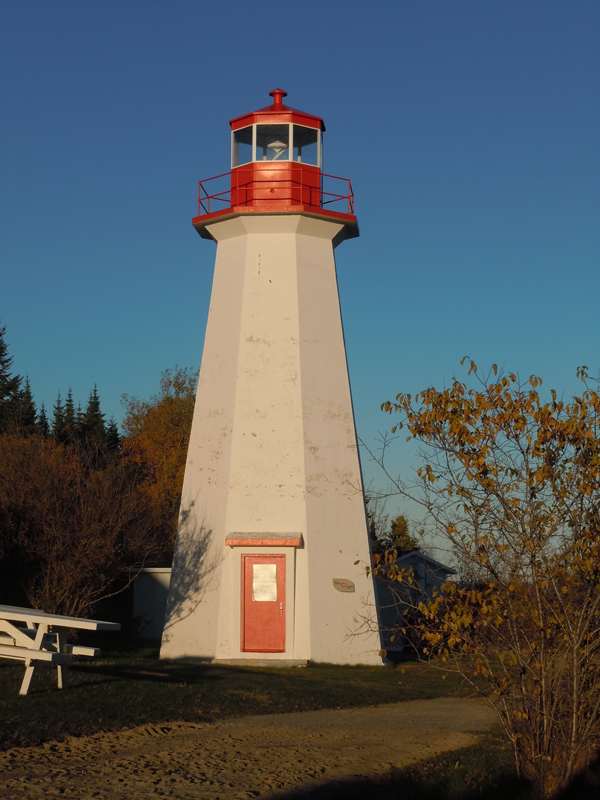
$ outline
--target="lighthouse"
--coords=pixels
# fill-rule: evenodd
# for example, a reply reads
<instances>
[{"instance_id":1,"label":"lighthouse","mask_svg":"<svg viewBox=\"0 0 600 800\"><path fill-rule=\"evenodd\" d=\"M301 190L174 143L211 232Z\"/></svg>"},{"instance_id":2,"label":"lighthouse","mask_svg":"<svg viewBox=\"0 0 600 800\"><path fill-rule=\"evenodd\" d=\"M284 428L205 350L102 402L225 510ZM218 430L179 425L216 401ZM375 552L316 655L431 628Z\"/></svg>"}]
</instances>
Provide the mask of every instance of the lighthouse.
<instances>
[{"instance_id":1,"label":"lighthouse","mask_svg":"<svg viewBox=\"0 0 600 800\"><path fill-rule=\"evenodd\" d=\"M225 663L300 665L309 660L342 664L381 664L379 635L356 634L364 618L374 612L374 590L364 566L370 563L369 539L338 292L334 248L359 234L350 182L322 172L324 120L284 104L285 91L276 88L271 105L231 120L231 172L200 182L198 212L192 223L202 238L217 242L212 292L182 494L179 523L161 651L162 658L186 658Z\"/></svg>"}]
</instances>

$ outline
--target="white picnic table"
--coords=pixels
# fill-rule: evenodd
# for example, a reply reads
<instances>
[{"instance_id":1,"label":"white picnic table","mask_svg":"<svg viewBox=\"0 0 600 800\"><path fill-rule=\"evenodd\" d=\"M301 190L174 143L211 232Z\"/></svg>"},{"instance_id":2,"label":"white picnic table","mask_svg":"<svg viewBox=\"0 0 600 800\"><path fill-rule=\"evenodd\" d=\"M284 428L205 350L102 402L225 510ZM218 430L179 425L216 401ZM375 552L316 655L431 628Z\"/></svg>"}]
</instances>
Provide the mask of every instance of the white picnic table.
<instances>
[{"instance_id":1,"label":"white picnic table","mask_svg":"<svg viewBox=\"0 0 600 800\"><path fill-rule=\"evenodd\" d=\"M120 631L120 623L49 614L38 610L4 605L0 605L0 657L24 661L26 669L19 695L27 695L29 690L35 667L41 664L56 664L58 673L58 687L62 689L67 687L67 678L66 667L76 655L95 656L100 654L99 648L67 644L67 633L73 629L95 631Z\"/></svg>"}]
</instances>

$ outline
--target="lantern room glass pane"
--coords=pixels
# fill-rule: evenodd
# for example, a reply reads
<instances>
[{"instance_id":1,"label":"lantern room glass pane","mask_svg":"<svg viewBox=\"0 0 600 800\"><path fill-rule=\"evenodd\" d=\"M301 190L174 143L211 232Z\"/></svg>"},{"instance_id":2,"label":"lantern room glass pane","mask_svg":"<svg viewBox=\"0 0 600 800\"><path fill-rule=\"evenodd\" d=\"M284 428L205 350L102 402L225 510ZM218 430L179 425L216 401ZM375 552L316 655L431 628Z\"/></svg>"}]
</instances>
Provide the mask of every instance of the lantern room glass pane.
<instances>
[{"instance_id":1,"label":"lantern room glass pane","mask_svg":"<svg viewBox=\"0 0 600 800\"><path fill-rule=\"evenodd\" d=\"M318 161L318 139L320 132L317 130L303 126L293 125L293 141L294 161L312 165L319 166Z\"/></svg>"},{"instance_id":2,"label":"lantern room glass pane","mask_svg":"<svg viewBox=\"0 0 600 800\"><path fill-rule=\"evenodd\" d=\"M232 167L252 162L252 125L244 128L234 131L233 136L233 150Z\"/></svg>"},{"instance_id":3,"label":"lantern room glass pane","mask_svg":"<svg viewBox=\"0 0 600 800\"><path fill-rule=\"evenodd\" d=\"M257 126L256 141L256 161L284 161L289 160L289 125L285 124L278 124L266 125L262 124Z\"/></svg>"}]
</instances>

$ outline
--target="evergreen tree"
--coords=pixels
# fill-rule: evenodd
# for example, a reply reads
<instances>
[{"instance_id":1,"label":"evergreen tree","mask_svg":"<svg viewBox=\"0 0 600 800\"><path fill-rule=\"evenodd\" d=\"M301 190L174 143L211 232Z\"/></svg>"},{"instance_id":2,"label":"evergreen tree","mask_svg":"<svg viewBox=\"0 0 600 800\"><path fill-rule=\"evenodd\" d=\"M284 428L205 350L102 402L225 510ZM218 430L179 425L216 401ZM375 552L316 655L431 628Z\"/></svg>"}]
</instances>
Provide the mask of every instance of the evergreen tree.
<instances>
[{"instance_id":1,"label":"evergreen tree","mask_svg":"<svg viewBox=\"0 0 600 800\"><path fill-rule=\"evenodd\" d=\"M75 414L77 434L78 440L81 441L82 437L82 424L83 412L81 402L78 402L77 407Z\"/></svg>"},{"instance_id":2,"label":"evergreen tree","mask_svg":"<svg viewBox=\"0 0 600 800\"><path fill-rule=\"evenodd\" d=\"M113 416L111 418L106 428L106 450L109 455L116 452L120 449L121 441L121 437L119 433L118 426Z\"/></svg>"},{"instance_id":3,"label":"evergreen tree","mask_svg":"<svg viewBox=\"0 0 600 800\"><path fill-rule=\"evenodd\" d=\"M30 386L29 378L26 378L23 388L19 390L15 399L14 416L14 424L17 431L24 435L31 435L38 432L37 421L37 412Z\"/></svg>"},{"instance_id":4,"label":"evergreen tree","mask_svg":"<svg viewBox=\"0 0 600 800\"><path fill-rule=\"evenodd\" d=\"M81 439L85 446L103 453L106 451L106 429L104 415L101 410L99 396L95 385L90 395L86 409L80 419L80 425L79 427Z\"/></svg>"},{"instance_id":5,"label":"evergreen tree","mask_svg":"<svg viewBox=\"0 0 600 800\"><path fill-rule=\"evenodd\" d=\"M50 428L45 407L43 403L42 403L38 417L37 421L37 425L38 431L44 438L48 438L50 432Z\"/></svg>"},{"instance_id":6,"label":"evergreen tree","mask_svg":"<svg viewBox=\"0 0 600 800\"><path fill-rule=\"evenodd\" d=\"M8 346L4 339L6 328L0 325L0 432L7 430L13 422L16 411L21 384L21 377L17 375L12 375L10 370L12 365L12 358L8 353Z\"/></svg>"},{"instance_id":7,"label":"evergreen tree","mask_svg":"<svg viewBox=\"0 0 600 800\"><path fill-rule=\"evenodd\" d=\"M392 519L390 527L390 532L389 536L392 542L392 547L397 550L402 552L421 551L421 547L419 541L410 534L409 523L406 515L402 514Z\"/></svg>"},{"instance_id":8,"label":"evergreen tree","mask_svg":"<svg viewBox=\"0 0 600 800\"><path fill-rule=\"evenodd\" d=\"M65 425L70 425L74 430L77 423L76 415L71 387L69 387L64 407L64 411Z\"/></svg>"},{"instance_id":9,"label":"evergreen tree","mask_svg":"<svg viewBox=\"0 0 600 800\"><path fill-rule=\"evenodd\" d=\"M65 414L64 405L62 402L60 392L59 393L53 411L53 418L51 431L52 437L55 441L62 441L65 427Z\"/></svg>"},{"instance_id":10,"label":"evergreen tree","mask_svg":"<svg viewBox=\"0 0 600 800\"><path fill-rule=\"evenodd\" d=\"M69 387L64 407L64 424L61 441L66 444L75 444L78 438L79 432L79 415L76 414L71 386Z\"/></svg>"}]
</instances>

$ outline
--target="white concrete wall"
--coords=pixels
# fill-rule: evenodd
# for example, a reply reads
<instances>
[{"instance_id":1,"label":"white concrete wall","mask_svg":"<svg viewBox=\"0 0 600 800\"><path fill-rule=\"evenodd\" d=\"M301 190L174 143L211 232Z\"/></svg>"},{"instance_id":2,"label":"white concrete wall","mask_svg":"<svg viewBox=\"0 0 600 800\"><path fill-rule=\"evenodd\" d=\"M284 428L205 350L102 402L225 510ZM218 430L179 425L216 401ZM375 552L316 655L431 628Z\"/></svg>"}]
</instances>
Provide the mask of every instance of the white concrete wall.
<instances>
[{"instance_id":1,"label":"white concrete wall","mask_svg":"<svg viewBox=\"0 0 600 800\"><path fill-rule=\"evenodd\" d=\"M171 568L145 568L140 570L133 584L133 616L138 625L137 631L140 638L157 639L161 638L165 622L166 606L171 574Z\"/></svg>"},{"instance_id":2,"label":"white concrete wall","mask_svg":"<svg viewBox=\"0 0 600 800\"><path fill-rule=\"evenodd\" d=\"M361 475L346 358L333 249L330 242L332 224L313 220L303 220L297 248L300 337L306 489L307 537L306 556L310 590L309 597L311 659L336 663L381 663L379 637L353 636L366 610L361 601L374 602L372 579L366 577L363 566L370 563L369 544ZM349 578L356 584L356 594L340 593L333 588L332 578Z\"/></svg>"},{"instance_id":3,"label":"white concrete wall","mask_svg":"<svg viewBox=\"0 0 600 800\"><path fill-rule=\"evenodd\" d=\"M208 226L218 245L214 281L182 498L181 515L161 656L213 659L257 658L240 652L241 554L254 552L287 553L287 653L264 655L271 659L309 659L342 663L380 663L378 637L352 637L365 610L362 602L374 599L371 581L364 574L364 563L369 563L368 538L339 304L332 241L343 233L342 224L301 215L244 215ZM303 534L304 546L294 551L289 548L229 548L223 542L231 532ZM355 594L336 592L332 578L349 578L357 584Z\"/></svg>"}]
</instances>

